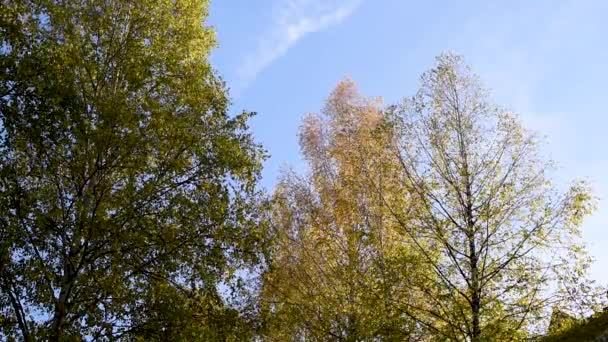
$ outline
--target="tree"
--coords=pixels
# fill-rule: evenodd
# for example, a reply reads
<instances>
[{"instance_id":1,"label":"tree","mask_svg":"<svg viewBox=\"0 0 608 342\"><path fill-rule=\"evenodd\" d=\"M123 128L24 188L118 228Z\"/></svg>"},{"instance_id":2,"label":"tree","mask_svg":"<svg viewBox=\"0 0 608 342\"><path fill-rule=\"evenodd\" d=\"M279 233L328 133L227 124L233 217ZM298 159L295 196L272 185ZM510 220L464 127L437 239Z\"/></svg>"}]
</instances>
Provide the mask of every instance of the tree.
<instances>
[{"instance_id":1,"label":"tree","mask_svg":"<svg viewBox=\"0 0 608 342\"><path fill-rule=\"evenodd\" d=\"M227 114L228 102L225 87L206 60L215 42L212 30L204 26L208 2L197 0L147 1L19 1L3 1L0 16L0 238L0 338L64 340L77 339L223 339L218 333L232 334L244 319L235 309L227 307L217 285L231 283L235 270L259 264L266 239L262 198L256 187L264 152L252 139L247 126L249 112L232 117Z\"/></svg>"},{"instance_id":2,"label":"tree","mask_svg":"<svg viewBox=\"0 0 608 342\"><path fill-rule=\"evenodd\" d=\"M276 236L269 270L264 276L262 304L267 319L265 337L271 340L283 341L304 339L313 341L414 340L423 338L426 331L408 316L408 306L424 306L424 300L416 288L424 288L431 274L418 267L421 255L397 229L399 227L382 202L383 197L395 198L404 207L409 206L407 189L399 178L397 160L387 150L391 136L389 128L385 123L380 101L362 97L351 80L345 80L338 85L328 99L321 115L311 114L304 119L300 133L300 147L310 169L309 176L301 176L292 171L283 174L275 191L272 219L272 226Z\"/></svg>"},{"instance_id":3,"label":"tree","mask_svg":"<svg viewBox=\"0 0 608 342\"><path fill-rule=\"evenodd\" d=\"M564 193L549 181L547 174L553 164L540 157L537 136L524 128L515 116L490 104L487 93L459 56L448 54L438 57L436 65L422 76L420 89L414 97L387 111L394 132L393 149L418 209L416 220L411 219L410 208L404 207L399 199L383 196L384 202L402 228L425 255L432 251L440 251L440 258L429 254L418 267L433 269L437 282L427 298L434 303L432 312L413 312L421 322L430 322L445 339L467 341L498 340L517 340L527 336L545 324L551 308L556 307L573 310L573 305L585 301L592 288L584 276L590 261L579 241L581 220L593 210L593 198L586 184L577 181Z\"/></svg>"}]
</instances>

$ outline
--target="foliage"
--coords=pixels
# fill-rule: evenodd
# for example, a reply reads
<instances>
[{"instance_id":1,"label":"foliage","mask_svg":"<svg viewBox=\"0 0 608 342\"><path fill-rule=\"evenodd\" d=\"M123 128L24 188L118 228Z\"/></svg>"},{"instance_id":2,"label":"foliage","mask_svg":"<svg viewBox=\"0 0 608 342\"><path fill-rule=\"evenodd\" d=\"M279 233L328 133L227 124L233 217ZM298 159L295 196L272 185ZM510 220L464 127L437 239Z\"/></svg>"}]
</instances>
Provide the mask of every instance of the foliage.
<instances>
[{"instance_id":1,"label":"foliage","mask_svg":"<svg viewBox=\"0 0 608 342\"><path fill-rule=\"evenodd\" d=\"M300 133L300 142L303 153L310 166L310 174L307 178L288 171L283 175L275 192L272 221L277 237L270 269L265 276L262 302L267 314L267 338L278 341L306 339L316 341L336 340L355 341L380 339L401 340L422 336L414 321L403 312L408 305L424 305L420 294L415 292L411 282L423 283L427 274L418 267L419 257L395 229L397 225L382 205L379 193L401 199L406 206L407 196L401 182L395 178L396 160L384 151L391 133L384 124L378 100L364 98L359 95L352 80L345 80L339 84L328 99L322 115L310 115L305 118ZM382 188L371 189L372 180L382 182Z\"/></svg>"},{"instance_id":2,"label":"foliage","mask_svg":"<svg viewBox=\"0 0 608 342\"><path fill-rule=\"evenodd\" d=\"M585 182L574 182L565 190L549 181L553 164L540 156L538 136L524 128L516 116L492 104L487 91L459 56L444 53L422 77L419 92L399 105L384 108L380 100L362 97L351 80L342 81L329 97L321 114L307 115L300 129L300 145L310 173L284 172L269 204L257 187L265 151L252 139L247 123L252 113L230 116L225 85L207 62L215 41L213 31L204 25L208 3L200 0L121 1L117 0L3 0L0 15L0 306L1 340L165 340L458 341L525 340L539 335L547 326L551 308L554 322L548 341L588 338L605 328L605 313L583 321L577 320L600 308L598 289L585 275L591 261L580 240L582 220L594 210L594 197ZM251 280L261 275L260 289Z\"/></svg>"},{"instance_id":3,"label":"foliage","mask_svg":"<svg viewBox=\"0 0 608 342\"><path fill-rule=\"evenodd\" d=\"M540 156L537 136L523 127L517 117L491 104L488 93L458 55L439 55L436 65L422 76L420 91L402 104L382 109L378 103L359 97L351 81L340 83L328 100L322 116L314 115L305 118L300 137L303 154L310 166L309 177L285 174L276 189L272 223L277 235L270 271L266 274L263 297L271 337L280 340L370 340L413 339L451 341L525 340L545 331L552 307L581 318L599 308L596 286L585 277L591 261L580 241L580 226L584 217L592 212L595 201L586 183L576 182L563 192L547 178L553 164Z\"/></svg>"},{"instance_id":4,"label":"foliage","mask_svg":"<svg viewBox=\"0 0 608 342\"><path fill-rule=\"evenodd\" d=\"M0 310L1 338L44 339L54 340L135 338L173 340L211 339L220 332L245 324L241 316L226 306L217 289L220 283L229 282L235 270L260 263L265 242L264 202L256 186L264 153L247 131L248 112L231 118L227 113L228 102L223 84L206 61L215 42L213 32L202 24L207 14L207 2L198 0L88 1L3 1L0 16L0 237Z\"/></svg>"},{"instance_id":5,"label":"foliage","mask_svg":"<svg viewBox=\"0 0 608 342\"><path fill-rule=\"evenodd\" d=\"M551 319L547 330L547 334L551 334L552 335L557 333L571 328L578 323L578 320L556 308L553 311L551 315Z\"/></svg>"},{"instance_id":6,"label":"foliage","mask_svg":"<svg viewBox=\"0 0 608 342\"><path fill-rule=\"evenodd\" d=\"M572 324L566 329L558 331L540 339L541 342L562 342L597 341L603 341L608 339L608 312L604 312L593 315L593 316L578 322Z\"/></svg>"},{"instance_id":7,"label":"foliage","mask_svg":"<svg viewBox=\"0 0 608 342\"><path fill-rule=\"evenodd\" d=\"M437 303L432 312L433 324L444 337L451 340L473 341L506 339L519 340L546 326L547 310L554 306L581 315L596 308L587 300L593 297L594 288L585 277L590 260L579 240L581 220L594 208L593 198L586 184L578 181L563 193L546 178L552 164L540 157L537 137L522 127L516 116L492 105L477 78L457 55L446 54L438 57L436 65L422 76L420 89L415 96L388 111L395 133L395 151L406 180L411 184L413 201L419 205L418 217L413 221L397 220L425 254L430 246L441 254L441 258L428 257L420 267L433 269L437 276L436 292L432 300ZM403 216L402 202L386 198L385 202L397 219ZM424 322L429 320L422 315L418 315Z\"/></svg>"}]
</instances>

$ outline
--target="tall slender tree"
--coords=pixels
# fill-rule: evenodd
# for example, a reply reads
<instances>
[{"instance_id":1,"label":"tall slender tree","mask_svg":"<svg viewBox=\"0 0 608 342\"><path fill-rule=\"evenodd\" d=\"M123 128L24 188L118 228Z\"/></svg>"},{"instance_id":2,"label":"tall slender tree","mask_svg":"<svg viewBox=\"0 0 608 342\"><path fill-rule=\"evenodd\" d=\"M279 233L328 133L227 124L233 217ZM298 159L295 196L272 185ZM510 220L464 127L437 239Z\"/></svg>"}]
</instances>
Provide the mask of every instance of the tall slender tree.
<instances>
[{"instance_id":1,"label":"tall slender tree","mask_svg":"<svg viewBox=\"0 0 608 342\"><path fill-rule=\"evenodd\" d=\"M248 112L234 117L228 116L225 87L208 63L208 53L215 43L213 31L204 25L208 3L201 0L142 1L94 0L89 1L18 0L2 2L0 14L0 259L0 339L94 340L123 339L165 340L224 339L243 323L237 311L227 308L216 288L239 268L259 263L265 237L257 183L264 151L251 138L247 126Z\"/></svg>"},{"instance_id":2,"label":"tall slender tree","mask_svg":"<svg viewBox=\"0 0 608 342\"><path fill-rule=\"evenodd\" d=\"M420 89L415 96L401 105L392 107L387 114L393 127L393 150L418 209L416 219L412 220L399 199L383 196L384 202L402 228L425 255L430 252L429 247L440 252L441 256L428 255L419 266L435 271L437 283L428 298L436 304L429 316L417 315L422 322L432 318L434 327L447 339L465 341L500 340L518 340L526 337L547 323L551 308L557 307L583 314L589 303L591 286L585 279L585 273L590 261L579 240L581 221L593 210L593 198L586 184L577 182L563 192L547 178L553 164L540 156L537 136L524 128L515 116L491 104L487 93L459 55L444 54L438 57L436 65L422 76Z\"/></svg>"}]
</instances>

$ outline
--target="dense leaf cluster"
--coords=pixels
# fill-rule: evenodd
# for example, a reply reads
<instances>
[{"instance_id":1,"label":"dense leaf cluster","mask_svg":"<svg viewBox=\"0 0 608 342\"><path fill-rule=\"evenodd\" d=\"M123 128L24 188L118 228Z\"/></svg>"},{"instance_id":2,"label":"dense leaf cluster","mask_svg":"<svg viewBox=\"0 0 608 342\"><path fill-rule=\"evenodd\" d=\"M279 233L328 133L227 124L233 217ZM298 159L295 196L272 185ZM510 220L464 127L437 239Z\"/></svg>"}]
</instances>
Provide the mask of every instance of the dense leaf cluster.
<instances>
[{"instance_id":1,"label":"dense leaf cluster","mask_svg":"<svg viewBox=\"0 0 608 342\"><path fill-rule=\"evenodd\" d=\"M217 285L228 281L235 270L259 263L265 239L260 197L256 185L264 154L247 129L247 113L230 118L225 88L206 60L215 40L212 30L202 25L208 5L203 1L4 1L1 10L0 143L0 288L0 339L21 336L24 340L107 339L141 337L146 340L203 339L237 327L239 316L225 306Z\"/></svg>"}]
</instances>

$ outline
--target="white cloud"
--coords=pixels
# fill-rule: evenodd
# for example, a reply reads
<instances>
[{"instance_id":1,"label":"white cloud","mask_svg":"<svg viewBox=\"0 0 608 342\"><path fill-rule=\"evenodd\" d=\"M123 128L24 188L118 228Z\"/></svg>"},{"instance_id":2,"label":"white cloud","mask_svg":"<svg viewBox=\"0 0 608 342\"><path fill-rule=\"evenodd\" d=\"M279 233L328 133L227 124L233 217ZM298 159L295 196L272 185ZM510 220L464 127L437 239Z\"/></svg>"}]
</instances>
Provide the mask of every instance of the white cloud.
<instances>
[{"instance_id":1,"label":"white cloud","mask_svg":"<svg viewBox=\"0 0 608 342\"><path fill-rule=\"evenodd\" d=\"M246 56L237 70L237 86L242 89L247 87L257 76L257 75L274 61L282 56L303 37L308 34L321 31L340 23L352 14L363 0L281 0L275 8L275 16L271 28L259 38L258 46L252 54Z\"/></svg>"}]
</instances>

